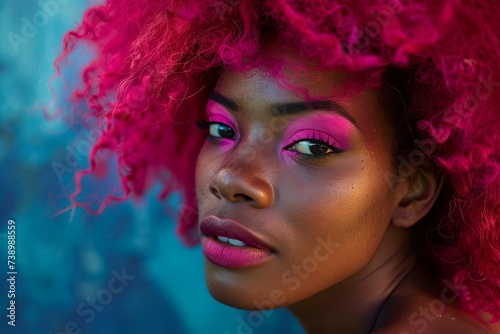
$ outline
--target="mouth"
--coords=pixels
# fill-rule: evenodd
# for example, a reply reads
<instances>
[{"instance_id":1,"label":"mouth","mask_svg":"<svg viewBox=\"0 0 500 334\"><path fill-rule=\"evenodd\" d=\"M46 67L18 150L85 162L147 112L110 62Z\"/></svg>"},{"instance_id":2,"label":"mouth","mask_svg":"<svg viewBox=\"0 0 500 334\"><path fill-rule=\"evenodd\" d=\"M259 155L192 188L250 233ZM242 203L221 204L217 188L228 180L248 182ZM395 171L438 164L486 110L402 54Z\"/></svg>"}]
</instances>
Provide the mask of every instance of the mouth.
<instances>
[{"instance_id":1,"label":"mouth","mask_svg":"<svg viewBox=\"0 0 500 334\"><path fill-rule=\"evenodd\" d=\"M219 266L229 268L246 268L260 265L270 260L274 257L274 253L271 247L252 232L236 222L228 219L220 219L214 216L208 216L202 220L199 227L202 234L202 246L203 252L208 261Z\"/></svg>"},{"instance_id":2,"label":"mouth","mask_svg":"<svg viewBox=\"0 0 500 334\"><path fill-rule=\"evenodd\" d=\"M222 242L232 244L230 245L241 247L247 246L247 244L237 239L232 239L227 237L221 236L217 236L217 239Z\"/></svg>"}]
</instances>

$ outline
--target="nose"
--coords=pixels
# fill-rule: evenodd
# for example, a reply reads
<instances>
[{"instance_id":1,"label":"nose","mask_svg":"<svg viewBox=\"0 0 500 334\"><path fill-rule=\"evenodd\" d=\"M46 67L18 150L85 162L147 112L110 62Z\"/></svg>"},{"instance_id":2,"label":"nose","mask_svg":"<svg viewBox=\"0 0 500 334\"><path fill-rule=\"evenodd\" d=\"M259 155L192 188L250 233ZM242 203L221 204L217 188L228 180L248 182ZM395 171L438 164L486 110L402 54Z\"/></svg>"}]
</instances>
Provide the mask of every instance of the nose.
<instances>
[{"instance_id":1,"label":"nose","mask_svg":"<svg viewBox=\"0 0 500 334\"><path fill-rule=\"evenodd\" d=\"M255 168L251 166L245 166L245 168L239 168L223 167L218 170L210 186L210 192L219 199L225 199L232 203L246 203L252 207L257 208L266 208L272 205L274 200L274 190L271 184L262 174L255 172Z\"/></svg>"}]
</instances>

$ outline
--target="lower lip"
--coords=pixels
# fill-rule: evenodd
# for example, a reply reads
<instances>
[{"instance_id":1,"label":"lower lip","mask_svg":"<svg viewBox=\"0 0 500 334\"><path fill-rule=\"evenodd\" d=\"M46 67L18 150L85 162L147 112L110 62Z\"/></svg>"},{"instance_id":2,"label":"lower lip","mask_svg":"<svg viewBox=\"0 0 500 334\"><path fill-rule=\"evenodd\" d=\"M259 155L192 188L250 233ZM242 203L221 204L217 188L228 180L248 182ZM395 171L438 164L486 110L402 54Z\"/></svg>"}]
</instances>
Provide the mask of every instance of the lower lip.
<instances>
[{"instance_id":1,"label":"lower lip","mask_svg":"<svg viewBox=\"0 0 500 334\"><path fill-rule=\"evenodd\" d=\"M211 237L203 237L202 242L202 249L204 254L208 261L219 266L229 268L246 268L260 265L270 260L274 256L272 252L268 250L263 250L246 246L240 247L219 241Z\"/></svg>"}]
</instances>

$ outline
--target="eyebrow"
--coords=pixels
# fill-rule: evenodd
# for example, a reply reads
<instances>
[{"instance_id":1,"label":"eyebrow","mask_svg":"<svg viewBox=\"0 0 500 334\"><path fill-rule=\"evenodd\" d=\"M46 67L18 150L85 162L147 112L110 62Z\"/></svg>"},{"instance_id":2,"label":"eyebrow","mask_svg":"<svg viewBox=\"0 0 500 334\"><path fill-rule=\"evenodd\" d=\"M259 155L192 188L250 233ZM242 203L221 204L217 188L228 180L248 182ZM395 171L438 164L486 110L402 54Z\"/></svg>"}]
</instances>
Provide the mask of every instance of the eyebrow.
<instances>
[{"instance_id":1,"label":"eyebrow","mask_svg":"<svg viewBox=\"0 0 500 334\"><path fill-rule=\"evenodd\" d=\"M274 104L271 109L271 113L275 116L281 116L292 115L313 110L330 110L335 112L342 116L358 127L356 120L340 105L332 101L326 100L312 100L314 101L294 102ZM209 99L214 101L233 111L237 112L240 109L237 103L233 100L224 96L218 92L212 91L209 95Z\"/></svg>"},{"instance_id":2,"label":"eyebrow","mask_svg":"<svg viewBox=\"0 0 500 334\"><path fill-rule=\"evenodd\" d=\"M233 110L234 111L239 111L239 108L235 101L232 100L224 96L217 92L213 91L209 94L209 99L210 99L224 106L229 109Z\"/></svg>"}]
</instances>

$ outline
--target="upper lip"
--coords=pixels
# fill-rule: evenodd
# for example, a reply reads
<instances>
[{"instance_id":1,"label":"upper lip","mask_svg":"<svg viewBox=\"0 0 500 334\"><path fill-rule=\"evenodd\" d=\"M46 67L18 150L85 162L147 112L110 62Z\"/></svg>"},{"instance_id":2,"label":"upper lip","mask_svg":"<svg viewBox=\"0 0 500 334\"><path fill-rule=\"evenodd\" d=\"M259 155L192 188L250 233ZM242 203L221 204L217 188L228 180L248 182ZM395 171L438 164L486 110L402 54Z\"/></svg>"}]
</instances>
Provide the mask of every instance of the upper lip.
<instances>
[{"instance_id":1,"label":"upper lip","mask_svg":"<svg viewBox=\"0 0 500 334\"><path fill-rule=\"evenodd\" d=\"M267 250L273 250L268 245L252 232L237 222L229 219L221 219L215 216L208 216L202 220L199 227L202 234L207 237L214 237L221 236L242 241L249 246L260 249Z\"/></svg>"}]
</instances>

